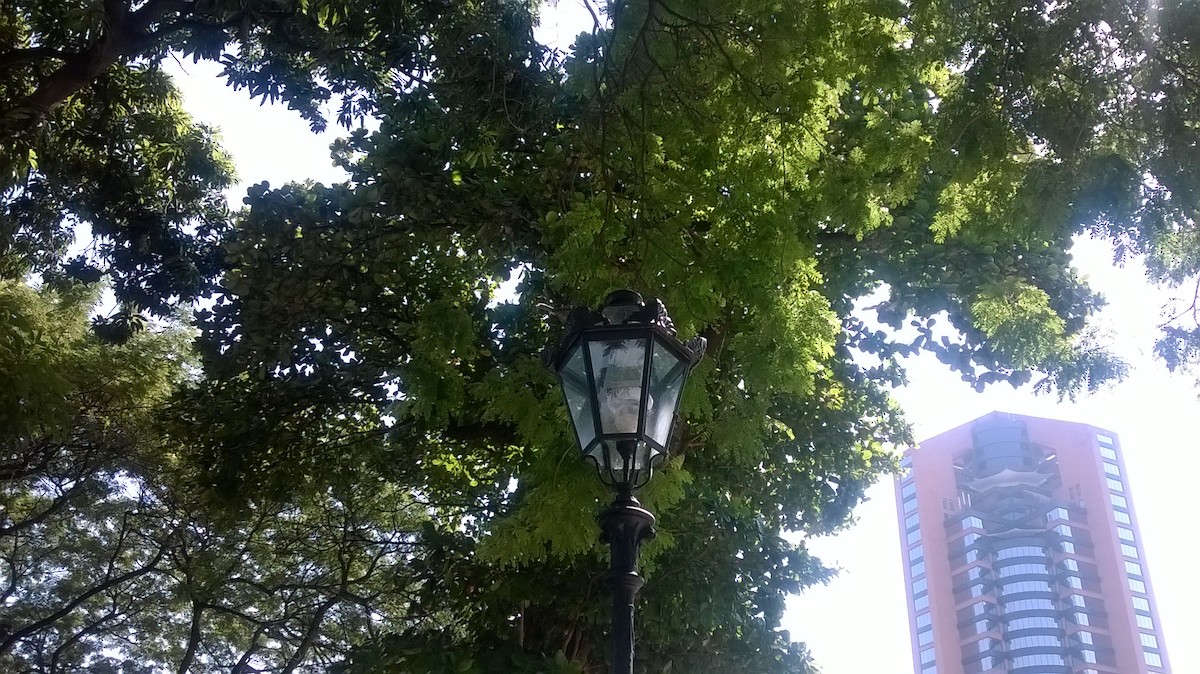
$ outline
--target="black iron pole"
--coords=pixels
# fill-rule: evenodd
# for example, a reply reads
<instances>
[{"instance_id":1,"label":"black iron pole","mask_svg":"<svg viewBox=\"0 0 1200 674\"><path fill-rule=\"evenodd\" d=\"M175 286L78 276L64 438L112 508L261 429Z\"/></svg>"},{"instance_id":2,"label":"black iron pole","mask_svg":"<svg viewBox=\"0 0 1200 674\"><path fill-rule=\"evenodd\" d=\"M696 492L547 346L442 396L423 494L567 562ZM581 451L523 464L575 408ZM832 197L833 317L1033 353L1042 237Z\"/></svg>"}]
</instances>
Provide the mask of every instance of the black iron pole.
<instances>
[{"instance_id":1,"label":"black iron pole","mask_svg":"<svg viewBox=\"0 0 1200 674\"><path fill-rule=\"evenodd\" d=\"M600 515L599 520L602 531L602 540L610 546L610 568L605 577L605 581L613 596L613 603L610 662L612 674L633 674L635 636L634 631L634 607L636 594L644 584L644 580L637 572L638 551L642 542L653 538L655 518L652 513L642 507L630 491L619 493L611 505Z\"/></svg>"}]
</instances>

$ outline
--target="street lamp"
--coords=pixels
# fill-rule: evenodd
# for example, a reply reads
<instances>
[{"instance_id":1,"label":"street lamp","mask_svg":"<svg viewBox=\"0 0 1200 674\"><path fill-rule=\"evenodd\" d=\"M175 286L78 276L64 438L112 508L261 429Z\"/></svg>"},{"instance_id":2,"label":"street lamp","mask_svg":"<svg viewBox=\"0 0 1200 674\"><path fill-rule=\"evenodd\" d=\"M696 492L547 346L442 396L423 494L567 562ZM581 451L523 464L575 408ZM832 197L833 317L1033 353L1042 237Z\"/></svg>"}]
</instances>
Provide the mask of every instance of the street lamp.
<instances>
[{"instance_id":1,"label":"street lamp","mask_svg":"<svg viewBox=\"0 0 1200 674\"><path fill-rule=\"evenodd\" d=\"M655 517L640 505L633 493L648 482L654 469L667 455L671 433L687 375L705 351L707 341L700 336L686 343L679 341L663 304L656 300L648 306L639 294L626 289L612 292L598 311L577 307L568 317L566 334L549 361L560 380L582 456L595 464L601 479L615 491L614 501L599 517L603 541L610 546L611 564L605 580L613 595L611 671L615 674L632 674L634 642L633 619L635 595L645 582L636 570L639 544L653 537Z\"/></svg>"}]
</instances>

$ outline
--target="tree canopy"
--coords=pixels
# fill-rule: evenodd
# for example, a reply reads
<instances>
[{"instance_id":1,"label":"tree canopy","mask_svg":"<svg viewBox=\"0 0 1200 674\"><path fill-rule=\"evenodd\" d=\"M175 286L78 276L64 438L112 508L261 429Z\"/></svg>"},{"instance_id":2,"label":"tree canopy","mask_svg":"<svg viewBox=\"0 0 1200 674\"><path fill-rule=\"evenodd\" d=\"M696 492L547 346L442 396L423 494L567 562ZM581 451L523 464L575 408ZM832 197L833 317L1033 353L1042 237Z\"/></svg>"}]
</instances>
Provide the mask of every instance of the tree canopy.
<instances>
[{"instance_id":1,"label":"tree canopy","mask_svg":"<svg viewBox=\"0 0 1200 674\"><path fill-rule=\"evenodd\" d=\"M534 39L539 3L310 0L12 0L0 5L0 313L0 357L14 384L3 391L0 556L5 614L0 630L0 663L17 672L94 671L594 672L604 670L603 552L594 519L606 496L577 456L559 395L539 353L560 334L567 311L624 286L664 300L682 336L705 335L710 348L687 388L673 457L641 496L659 516L659 536L646 548L637 658L647 672L813 671L804 647L777 630L785 597L829 576L789 531L815 537L847 526L868 485L893 464L889 448L910 438L887 388L904 383L903 356L928 349L976 386L1032 381L1064 394L1101 385L1124 371L1087 323L1101 303L1070 266L1072 236L1096 232L1151 260L1154 275L1179 283L1195 279L1197 25L1192 4L1077 0L1044 4L921 2L613 1L565 54ZM331 150L350 178L339 184L254 185L236 211L223 202L233 168L214 131L191 121L161 64L170 57L218 61L230 88L291 107L316 129L371 117L374 130L351 129ZM1183 364L1200 349L1195 325L1173 323L1161 344L1169 364ZM113 288L118 308L86 329L97 286ZM71 253L72 236L87 227L94 243Z\"/></svg>"}]
</instances>

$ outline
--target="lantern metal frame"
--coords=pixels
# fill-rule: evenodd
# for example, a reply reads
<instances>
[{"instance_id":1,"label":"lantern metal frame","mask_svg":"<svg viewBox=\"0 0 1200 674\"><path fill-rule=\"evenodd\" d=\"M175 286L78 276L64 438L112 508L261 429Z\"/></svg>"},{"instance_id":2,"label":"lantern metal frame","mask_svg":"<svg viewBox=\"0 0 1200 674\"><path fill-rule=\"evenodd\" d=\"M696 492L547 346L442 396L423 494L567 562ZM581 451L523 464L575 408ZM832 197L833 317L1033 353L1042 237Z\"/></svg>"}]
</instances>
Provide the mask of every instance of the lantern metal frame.
<instances>
[{"instance_id":1,"label":"lantern metal frame","mask_svg":"<svg viewBox=\"0 0 1200 674\"><path fill-rule=\"evenodd\" d=\"M566 332L558 346L547 358L547 363L560 379L569 406L567 361L579 350L584 360L584 381L574 382L588 397L593 435L586 445L574 415L570 415L572 427L583 457L593 463L603 481L619 493L633 493L648 482L654 470L669 454L670 441L688 376L705 351L707 340L700 336L685 342L680 340L662 302L656 299L647 304L637 292L620 290L611 293L599 310L578 307L568 315ZM641 378L636 429L630 432L607 432L601 418L601 406L595 378L598 366L593 360L591 344L641 339L645 344L641 367ZM647 428L653 406L649 402L652 379L656 371L655 355L659 345L675 360L673 365L684 368L679 375L679 389L669 411L661 409L655 416L668 412L668 425L664 434L657 438ZM640 449L641 442L652 451L643 469L636 468L632 458ZM620 468L611 464L607 443L626 461Z\"/></svg>"}]
</instances>

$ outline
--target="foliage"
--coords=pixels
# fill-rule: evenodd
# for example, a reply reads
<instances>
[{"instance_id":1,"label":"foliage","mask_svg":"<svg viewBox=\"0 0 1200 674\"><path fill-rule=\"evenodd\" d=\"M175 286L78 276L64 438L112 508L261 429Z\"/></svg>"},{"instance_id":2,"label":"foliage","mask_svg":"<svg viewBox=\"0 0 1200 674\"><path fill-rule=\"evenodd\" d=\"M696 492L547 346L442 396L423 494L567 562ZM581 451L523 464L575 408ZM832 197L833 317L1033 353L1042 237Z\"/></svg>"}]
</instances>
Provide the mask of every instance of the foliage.
<instances>
[{"instance_id":1,"label":"foliage","mask_svg":"<svg viewBox=\"0 0 1200 674\"><path fill-rule=\"evenodd\" d=\"M18 0L0 5L0 171L0 276L19 279L35 271L86 281L109 277L123 309L104 324L111 339L125 339L140 326L133 317L143 312L166 318L176 304L187 305L206 293L221 264L213 242L229 221L221 192L232 183L232 163L216 146L212 130L193 123L180 106L178 93L159 67L168 52L221 63L228 83L266 102L285 102L318 129L325 127L321 109L336 97L343 125L375 112L380 93L422 78L430 63L467 40L473 25L460 19L465 12L455 2L350 3L345 0L91 1L53 2ZM78 227L88 226L94 242L84 254L66 258Z\"/></svg>"},{"instance_id":2,"label":"foliage","mask_svg":"<svg viewBox=\"0 0 1200 674\"><path fill-rule=\"evenodd\" d=\"M1097 302L1072 274L1064 254L1073 229L1037 229L1031 205L1011 204L981 220L976 211L1012 183L1039 179L1008 156L946 162L957 130L943 127L930 97L949 94L958 83L945 65L904 46L907 34L897 19L870 7L677 6L652 3L614 9L613 28L582 36L560 64L520 26L489 24L467 53L446 53L421 81L382 100L379 131L354 134L336 148L352 179L345 186L257 186L226 250L229 267L217 305L201 314L206 370L267 424L200 447L202 462L229 467L218 480L227 495L272 493L283 499L319 465L336 472L342 460L322 445L290 442L282 455L273 438L323 435L330 418L395 419L378 449L360 444L350 463L380 461L419 492L487 518L462 518L466 586L491 588L448 613L466 618L453 633L438 625L419 626L359 655L372 667L474 667L490 652L505 661L515 639L522 652L563 655L588 670L602 667L603 612L592 599L601 562L591 519L604 498L575 460L553 384L536 359L573 303L595 303L614 286L626 285L663 297L683 334L704 333L712 346L684 405L687 428L672 465L642 495L663 523L644 560L652 578L644 597L639 658L653 669L804 671L807 659L775 634L785 594L826 577L802 550L779 539L782 529L819 534L842 527L873 476L890 464L885 447L906 434L882 386L899 378L895 359L910 348L934 348L971 380L1025 380L1036 365L1065 390L1112 375L1115 365L1079 347L1084 321ZM878 337L852 314L854 302L884 286L888 297L877 310L885 324L948 315L958 341L935 342L927 322L915 344ZM962 174L978 184L972 197L964 190L953 225L935 226L944 190ZM1033 300L1018 313L996 314L997 299L1014 282ZM497 301L495 289L514 273L523 276L511 301ZM874 353L883 364L867 371L853 361L855 351ZM283 413L320 399L318 419ZM976 176L984 159L995 179ZM499 98L481 107L481 91Z\"/></svg>"},{"instance_id":3,"label":"foliage","mask_svg":"<svg viewBox=\"0 0 1200 674\"><path fill-rule=\"evenodd\" d=\"M251 507L234 521L207 517L198 491L188 488L192 471L174 434L160 424L165 403L184 377L184 342L177 333L140 334L121 347L102 343L87 328L90 292L65 296L6 281L0 288L0 307L16 320L5 323L3 363L15 386L5 388L4 411L21 411L3 426L4 463L0 465L0 598L7 608L0 629L0 664L6 671L59 672L251 671L268 667L286 671L319 671L362 640L415 619L411 598L421 583L421 567L410 564L420 546L429 511L410 494L373 479L364 479L284 504Z\"/></svg>"},{"instance_id":4,"label":"foliage","mask_svg":"<svg viewBox=\"0 0 1200 674\"><path fill-rule=\"evenodd\" d=\"M140 325L132 318L145 311L164 318L178 302L188 303L204 293L220 266L216 235L226 226L228 215L221 191L232 183L231 161L217 148L210 129L195 125L182 108L178 93L162 71L138 63L99 73L86 91L59 104L35 127L21 134L3 134L5 150L0 159L0 277L20 280L32 271L61 282L94 282L107 275L124 311L101 325L111 340L127 339ZM0 100L14 101L33 86L20 61L8 61L0 54ZM27 26L17 27L25 42L47 37ZM70 248L79 230L93 238L86 248ZM0 14L0 26L10 25L18 19Z\"/></svg>"},{"instance_id":5,"label":"foliage","mask_svg":"<svg viewBox=\"0 0 1200 674\"><path fill-rule=\"evenodd\" d=\"M1200 140L1196 111L1200 98L1200 60L1194 47L1200 37L1196 3L1177 1L1147 4L1121 1L1032 4L1011 12L1009 3L985 2L968 13L951 11L952 2L915 2L911 14L918 40L961 72L957 85L939 102L948 128L958 139L956 145L976 179L995 180L995 167L987 160L1004 157L1017 168L996 187L979 193L975 202L998 217L993 221L1015 223L1033 232L1086 230L1110 238L1117 244L1117 262L1136 255L1145 257L1151 279L1191 287L1198 278L1196 227L1200 196L1196 188L1200 167L1194 148ZM1200 342L1192 301L1167 313L1156 351L1172 369L1194 362Z\"/></svg>"},{"instance_id":6,"label":"foliage","mask_svg":"<svg viewBox=\"0 0 1200 674\"><path fill-rule=\"evenodd\" d=\"M969 13L953 2L793 3L687 0L608 3L607 17L563 55L533 39L536 6L527 2L248 1L111 3L19 2L2 10L6 52L0 55L7 222L4 311L15 318L3 357L25 368L6 403L5 433L19 443L48 427L52 456L86 456L87 490L54 462L7 478L5 496L47 511L78 498L79 518L47 517L37 536L2 538L22 607L5 655L34 671L128 657L181 671L265 663L289 671L339 662L344 672L595 672L604 669L603 551L592 519L606 498L572 448L568 422L539 351L560 333L567 310L624 286L664 299L682 335L704 334L710 349L686 390L674 457L640 496L660 519L659 537L645 548L637 659L651 672L812 672L811 658L777 629L785 597L830 575L787 531L815 537L847 526L868 485L892 464L889 448L910 438L886 390L904 382L903 356L928 349L974 384L1031 381L1066 394L1119 377L1123 368L1088 332L1087 319L1102 303L1073 272L1068 252L1073 235L1091 228L1151 256L1162 276L1190 275L1189 141L1194 134L1187 6L1164 7L1153 24L1122 2L1066 2L1038 8L986 2ZM167 50L222 63L230 86L292 107L318 129L328 102L340 124L375 115L378 129L354 131L333 147L345 184L254 185L231 220L216 197L230 175L209 131L191 126L158 66ZM76 387L97 371L63 365L85 354L138 353L97 367L165 368L140 350L152 334L107 347L82 330L83 282L109 275L124 306L104 337L127 340L140 309L159 314L211 290L195 317L200 373L167 375L171 396L114 381L154 414L109 425L138 430L119 452L80 415ZM103 242L84 262L61 259L74 222L89 222ZM174 639L116 646L119 629L146 634L150 624ZM41 294L18 284L31 270L46 274ZM1196 348L1180 328L1177 355ZM99 584L77 572L105 568Z\"/></svg>"}]
</instances>

